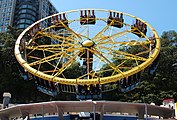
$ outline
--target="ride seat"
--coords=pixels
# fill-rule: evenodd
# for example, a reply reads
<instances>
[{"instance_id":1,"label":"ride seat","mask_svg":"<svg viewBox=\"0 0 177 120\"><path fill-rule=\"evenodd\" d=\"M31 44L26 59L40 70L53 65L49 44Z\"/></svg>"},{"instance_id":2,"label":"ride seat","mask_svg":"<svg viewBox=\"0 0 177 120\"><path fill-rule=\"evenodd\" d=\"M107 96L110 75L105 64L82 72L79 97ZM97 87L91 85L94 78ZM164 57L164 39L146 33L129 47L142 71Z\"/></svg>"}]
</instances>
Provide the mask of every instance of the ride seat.
<instances>
[{"instance_id":1,"label":"ride seat","mask_svg":"<svg viewBox=\"0 0 177 120\"><path fill-rule=\"evenodd\" d=\"M131 32L139 37L144 38L146 36L147 30L147 25L139 20L137 19L136 18L136 23L132 25L131 26Z\"/></svg>"},{"instance_id":2,"label":"ride seat","mask_svg":"<svg viewBox=\"0 0 177 120\"><path fill-rule=\"evenodd\" d=\"M62 29L66 29L65 28L68 27L68 21L66 17L65 13L61 14L60 13L58 17L58 15L54 16L52 16L52 24L56 26L55 29L57 31ZM63 24L64 24L64 25L63 26ZM65 27L65 26L66 26L67 27Z\"/></svg>"},{"instance_id":3,"label":"ride seat","mask_svg":"<svg viewBox=\"0 0 177 120\"><path fill-rule=\"evenodd\" d=\"M123 12L122 14L121 12L119 17L119 13L115 13L114 11L112 16L112 12L110 12L110 14L108 18L107 23L108 25L113 26L118 28L122 28L123 26L124 21L123 16Z\"/></svg>"},{"instance_id":4,"label":"ride seat","mask_svg":"<svg viewBox=\"0 0 177 120\"><path fill-rule=\"evenodd\" d=\"M96 18L94 11L93 9L91 14L91 10L84 10L84 15L82 10L81 9L80 14L80 24L83 25L92 24L93 26L96 22L95 18Z\"/></svg>"}]
</instances>

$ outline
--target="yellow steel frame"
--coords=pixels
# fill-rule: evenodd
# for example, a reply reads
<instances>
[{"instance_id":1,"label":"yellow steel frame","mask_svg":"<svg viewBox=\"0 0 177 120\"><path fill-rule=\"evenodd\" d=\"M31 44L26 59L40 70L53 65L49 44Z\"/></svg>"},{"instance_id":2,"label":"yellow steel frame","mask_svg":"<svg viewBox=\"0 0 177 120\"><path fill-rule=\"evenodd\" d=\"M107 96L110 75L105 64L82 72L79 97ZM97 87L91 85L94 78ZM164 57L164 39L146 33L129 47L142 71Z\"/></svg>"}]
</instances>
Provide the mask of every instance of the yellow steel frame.
<instances>
[{"instance_id":1,"label":"yellow steel frame","mask_svg":"<svg viewBox=\"0 0 177 120\"><path fill-rule=\"evenodd\" d=\"M63 12L49 16L36 22L23 31L18 38L16 42L14 52L17 60L23 68L32 74L36 76L49 81L58 82L62 84L76 85L77 84L94 84L98 83L100 84L104 84L117 81L137 73L143 70L151 64L155 60L159 53L160 49L160 39L157 33L153 27L143 20L132 15L125 13L123 15L132 19L137 19L147 25L148 29L155 37L156 45L153 51L149 47L151 43L150 39L147 36L140 32L145 38L130 38L128 34L132 34L130 27L131 27L130 23L123 23L124 27L119 30L113 28L114 21L109 24L105 24L108 18L97 17L92 20L100 21L105 23L103 28L95 34L92 38L87 34L83 34L79 29L84 26L89 26L89 25L80 25L80 28L74 30L61 21L58 21L58 23L38 31L31 39L26 41L25 47L28 52L25 58L30 58L36 61L30 62L24 58L20 50L20 44L25 35L25 33L32 29L35 25L40 23L45 20L50 19L54 16L61 14L67 14L78 13L82 10L73 10L69 11ZM80 53L86 49L94 54L93 62L98 63L94 70L79 77L74 79L68 79L64 77L59 77L72 64L79 59ZM135 54L127 53L126 51L122 51L117 48L121 46L134 46L141 47L143 50ZM41 45L37 43L38 38L39 39L43 37L47 37L59 42L59 44L43 44ZM65 37L63 32L59 33L64 35L58 35L54 28L58 27L58 24L62 25L65 29L70 35ZM86 48L82 46L81 42L88 39L95 42L95 47ZM107 14L110 12L122 13L122 12L112 10L96 9L81 9L84 10L95 10L95 13L99 12ZM54 68L51 70L41 71L40 66L45 63L50 65ZM113 70L112 75L105 77L97 76L95 75L104 72L109 72ZM120 64L116 65L112 63L113 56L116 57L122 61ZM35 51L43 51L43 58L39 57L32 54ZM109 65L110 69L103 70L99 68L103 63ZM79 18L68 20L68 24L75 22L80 22L81 18L77 17ZM134 61L135 64L131 66L126 66L125 63L130 60ZM58 67L60 62L64 60L67 59L63 62L62 67ZM127 38L124 42L123 40L117 41L122 37ZM46 56L45 52L49 52L53 55ZM58 63L52 65L51 61L57 61ZM122 71L123 67L127 69L127 71ZM85 77L83 76L89 76L90 74L93 78ZM107 31L110 35L105 34ZM89 63L87 63L87 64L89 68ZM38 65L38 68L34 67ZM146 53L146 57L142 56L145 55ZM88 33L91 31L86 31ZM31 45L33 43L36 45ZM97 25L90 25L93 26Z\"/></svg>"}]
</instances>

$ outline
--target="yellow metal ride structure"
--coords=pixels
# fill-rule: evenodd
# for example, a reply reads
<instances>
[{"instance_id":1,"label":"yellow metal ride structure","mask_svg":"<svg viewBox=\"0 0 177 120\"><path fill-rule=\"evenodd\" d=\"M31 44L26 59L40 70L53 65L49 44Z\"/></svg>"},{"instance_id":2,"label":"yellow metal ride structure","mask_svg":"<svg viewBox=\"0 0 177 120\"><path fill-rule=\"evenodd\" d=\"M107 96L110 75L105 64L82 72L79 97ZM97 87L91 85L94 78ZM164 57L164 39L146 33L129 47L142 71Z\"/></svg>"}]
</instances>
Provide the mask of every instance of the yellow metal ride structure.
<instances>
[{"instance_id":1,"label":"yellow metal ride structure","mask_svg":"<svg viewBox=\"0 0 177 120\"><path fill-rule=\"evenodd\" d=\"M73 10L59 13L42 19L36 22L24 30L17 39L15 46L15 54L16 58L22 67L27 71L41 80L43 80L48 86L48 88L54 88L58 85L74 86L77 93L85 85L87 90L91 90L91 87L98 85L98 89L104 91L106 85L115 83L122 89L135 84L140 81L140 72L152 64L153 62L158 56L160 49L160 39L154 28L150 26L147 22L135 16L125 13L113 10L97 9L81 9L79 10ZM76 69L71 69L75 67Z\"/></svg>"}]
</instances>

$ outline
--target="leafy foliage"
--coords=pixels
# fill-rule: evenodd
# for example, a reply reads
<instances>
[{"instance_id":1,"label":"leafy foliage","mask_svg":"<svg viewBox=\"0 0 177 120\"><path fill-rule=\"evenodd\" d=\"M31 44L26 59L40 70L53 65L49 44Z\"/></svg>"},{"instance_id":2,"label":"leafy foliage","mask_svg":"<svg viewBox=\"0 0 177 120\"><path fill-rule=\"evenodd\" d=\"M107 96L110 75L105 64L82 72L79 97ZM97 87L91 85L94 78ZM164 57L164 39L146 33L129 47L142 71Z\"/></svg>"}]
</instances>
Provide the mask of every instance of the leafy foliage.
<instances>
[{"instance_id":1,"label":"leafy foliage","mask_svg":"<svg viewBox=\"0 0 177 120\"><path fill-rule=\"evenodd\" d=\"M135 89L127 93L121 93L117 91L112 92L110 93L106 93L104 99L107 99L107 97L112 100L122 101L135 102L144 102L149 103L153 102L159 105L162 104L162 100L166 98L175 98L173 99L177 100L177 53L177 33L174 31L167 31L162 34L161 41L162 45L160 55L159 63L158 67L156 71L153 75L148 74L148 69L145 70L143 74L141 79L142 81L141 85ZM114 97L114 98L112 97L113 95Z\"/></svg>"},{"instance_id":2,"label":"leafy foliage","mask_svg":"<svg viewBox=\"0 0 177 120\"><path fill-rule=\"evenodd\" d=\"M9 26L9 32L5 33L0 33L0 45L1 43L0 50L0 98L1 104L3 99L2 96L4 92L10 92L12 95L11 103L27 103L31 101L34 101L38 99L38 94L41 94L36 89L33 81L24 81L19 72L18 67L19 67L16 59L14 53L14 49L16 38L19 34L19 32L15 31L14 28L10 27ZM10 31L13 31L12 34Z\"/></svg>"}]
</instances>

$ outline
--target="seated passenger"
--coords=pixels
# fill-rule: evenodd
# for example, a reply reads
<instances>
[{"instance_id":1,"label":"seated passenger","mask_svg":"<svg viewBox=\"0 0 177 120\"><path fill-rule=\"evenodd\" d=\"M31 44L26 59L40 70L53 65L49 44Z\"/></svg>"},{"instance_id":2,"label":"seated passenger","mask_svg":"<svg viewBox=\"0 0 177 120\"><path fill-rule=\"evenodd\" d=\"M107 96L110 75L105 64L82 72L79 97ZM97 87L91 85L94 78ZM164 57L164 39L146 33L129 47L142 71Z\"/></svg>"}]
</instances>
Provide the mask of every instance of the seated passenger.
<instances>
[{"instance_id":1,"label":"seated passenger","mask_svg":"<svg viewBox=\"0 0 177 120\"><path fill-rule=\"evenodd\" d=\"M131 27L131 32L139 37L140 37L144 38L147 32L147 25L139 20L137 18L135 24L134 23Z\"/></svg>"},{"instance_id":2,"label":"seated passenger","mask_svg":"<svg viewBox=\"0 0 177 120\"><path fill-rule=\"evenodd\" d=\"M154 34L153 36L149 38L151 42L150 44L151 48L152 51L155 47L156 45L156 39Z\"/></svg>"},{"instance_id":3,"label":"seated passenger","mask_svg":"<svg viewBox=\"0 0 177 120\"><path fill-rule=\"evenodd\" d=\"M113 16L111 11L110 14L108 18L107 23L108 25L120 28L124 27L123 26L124 19L123 18L123 12L122 14L121 12L119 17L119 13L113 12Z\"/></svg>"},{"instance_id":4,"label":"seated passenger","mask_svg":"<svg viewBox=\"0 0 177 120\"><path fill-rule=\"evenodd\" d=\"M30 29L30 36L33 37L36 35L39 30L42 30L40 28L40 24L39 23L35 25Z\"/></svg>"},{"instance_id":5,"label":"seated passenger","mask_svg":"<svg viewBox=\"0 0 177 120\"><path fill-rule=\"evenodd\" d=\"M56 25L55 31L56 30L64 29L66 25L67 27L68 25L68 21L64 12L62 17L62 14L59 14L59 17L58 15L54 16L52 16L52 24L55 25ZM63 24L64 24L64 25L63 26Z\"/></svg>"},{"instance_id":6,"label":"seated passenger","mask_svg":"<svg viewBox=\"0 0 177 120\"><path fill-rule=\"evenodd\" d=\"M147 25L143 23L143 26L142 31L145 36L147 32Z\"/></svg>"},{"instance_id":7,"label":"seated passenger","mask_svg":"<svg viewBox=\"0 0 177 120\"><path fill-rule=\"evenodd\" d=\"M91 24L95 24L96 22L95 18L96 18L94 11L95 10L92 10L92 14L90 10L84 10L84 14L83 16L83 12L81 9L80 14L80 24L82 25Z\"/></svg>"}]
</instances>

